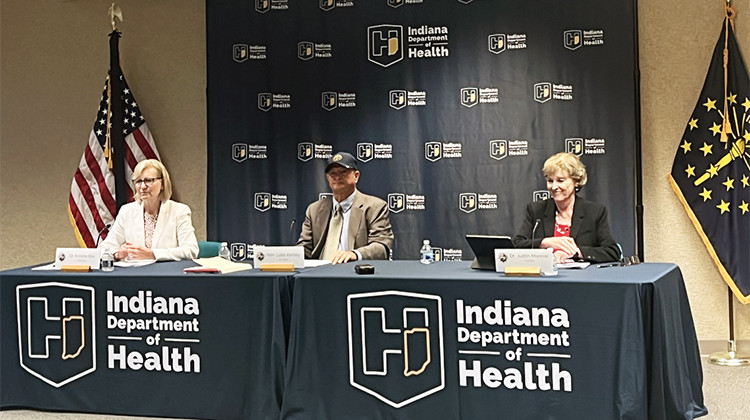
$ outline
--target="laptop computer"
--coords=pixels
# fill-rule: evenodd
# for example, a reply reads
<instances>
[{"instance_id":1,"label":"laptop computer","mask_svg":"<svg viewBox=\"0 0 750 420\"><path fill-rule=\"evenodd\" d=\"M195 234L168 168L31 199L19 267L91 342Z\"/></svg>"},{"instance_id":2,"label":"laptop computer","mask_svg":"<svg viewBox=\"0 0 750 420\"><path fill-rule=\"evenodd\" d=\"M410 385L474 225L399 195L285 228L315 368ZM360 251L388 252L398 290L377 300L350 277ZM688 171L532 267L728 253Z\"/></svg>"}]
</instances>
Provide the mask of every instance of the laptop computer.
<instances>
[{"instance_id":1,"label":"laptop computer","mask_svg":"<svg viewBox=\"0 0 750 420\"><path fill-rule=\"evenodd\" d=\"M511 237L507 236L479 235L468 234L465 237L471 248L475 257L470 268L488 270L495 270L495 259L494 250L498 248L514 248Z\"/></svg>"}]
</instances>

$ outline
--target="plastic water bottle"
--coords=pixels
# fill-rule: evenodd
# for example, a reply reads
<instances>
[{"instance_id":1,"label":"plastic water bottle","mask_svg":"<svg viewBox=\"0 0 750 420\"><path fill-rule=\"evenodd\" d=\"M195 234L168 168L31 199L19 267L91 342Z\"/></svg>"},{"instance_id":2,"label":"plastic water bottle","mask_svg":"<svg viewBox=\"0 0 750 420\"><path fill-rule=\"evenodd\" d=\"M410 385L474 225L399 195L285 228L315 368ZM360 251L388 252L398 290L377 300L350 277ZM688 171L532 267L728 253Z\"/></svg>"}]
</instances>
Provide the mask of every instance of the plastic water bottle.
<instances>
[{"instance_id":1,"label":"plastic water bottle","mask_svg":"<svg viewBox=\"0 0 750 420\"><path fill-rule=\"evenodd\" d=\"M434 254L432 249L430 245L430 241L426 239L423 241L423 245L420 250L420 262L423 264L431 264L434 260Z\"/></svg>"},{"instance_id":2,"label":"plastic water bottle","mask_svg":"<svg viewBox=\"0 0 750 420\"><path fill-rule=\"evenodd\" d=\"M110 272L114 270L114 255L110 252L109 248L105 248L101 256L101 269L106 272Z\"/></svg>"},{"instance_id":3,"label":"plastic water bottle","mask_svg":"<svg viewBox=\"0 0 750 420\"><path fill-rule=\"evenodd\" d=\"M222 242L221 245L218 256L222 258L227 260L231 260L230 251L227 242Z\"/></svg>"}]
</instances>

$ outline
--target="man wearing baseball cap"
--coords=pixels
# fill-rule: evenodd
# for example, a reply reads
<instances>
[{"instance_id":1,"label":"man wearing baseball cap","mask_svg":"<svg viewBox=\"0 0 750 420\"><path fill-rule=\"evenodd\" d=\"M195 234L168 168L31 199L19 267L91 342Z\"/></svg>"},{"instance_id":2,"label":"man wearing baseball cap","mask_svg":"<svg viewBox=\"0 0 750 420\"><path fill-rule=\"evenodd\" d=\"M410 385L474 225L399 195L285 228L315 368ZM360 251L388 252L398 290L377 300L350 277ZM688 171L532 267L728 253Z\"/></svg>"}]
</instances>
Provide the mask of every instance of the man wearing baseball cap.
<instances>
[{"instance_id":1,"label":"man wearing baseball cap","mask_svg":"<svg viewBox=\"0 0 750 420\"><path fill-rule=\"evenodd\" d=\"M330 260L334 264L357 260L387 259L394 240L387 203L382 199L362 193L355 188L360 176L356 160L351 154L344 152L337 152L329 159L325 169L326 177L332 192L332 197L327 196L309 205L306 211L301 233L297 245L304 246L306 258Z\"/></svg>"}]
</instances>

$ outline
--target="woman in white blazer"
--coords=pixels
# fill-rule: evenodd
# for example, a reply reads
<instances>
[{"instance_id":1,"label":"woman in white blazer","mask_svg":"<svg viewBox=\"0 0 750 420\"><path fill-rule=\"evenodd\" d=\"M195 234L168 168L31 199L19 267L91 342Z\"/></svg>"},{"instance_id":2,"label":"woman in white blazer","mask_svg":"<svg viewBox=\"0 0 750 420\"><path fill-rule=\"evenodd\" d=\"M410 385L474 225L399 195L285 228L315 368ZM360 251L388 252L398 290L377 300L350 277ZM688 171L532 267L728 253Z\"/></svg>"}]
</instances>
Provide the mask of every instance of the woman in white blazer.
<instances>
[{"instance_id":1,"label":"woman in white blazer","mask_svg":"<svg viewBox=\"0 0 750 420\"><path fill-rule=\"evenodd\" d=\"M191 219L191 210L187 205L170 200L172 192L170 177L164 165L158 160L151 159L138 162L133 173L133 183L135 187L134 202L123 205L120 209L113 226L99 247L114 250L115 260L127 259L136 260L177 260L195 258L198 254L198 245Z\"/></svg>"}]
</instances>

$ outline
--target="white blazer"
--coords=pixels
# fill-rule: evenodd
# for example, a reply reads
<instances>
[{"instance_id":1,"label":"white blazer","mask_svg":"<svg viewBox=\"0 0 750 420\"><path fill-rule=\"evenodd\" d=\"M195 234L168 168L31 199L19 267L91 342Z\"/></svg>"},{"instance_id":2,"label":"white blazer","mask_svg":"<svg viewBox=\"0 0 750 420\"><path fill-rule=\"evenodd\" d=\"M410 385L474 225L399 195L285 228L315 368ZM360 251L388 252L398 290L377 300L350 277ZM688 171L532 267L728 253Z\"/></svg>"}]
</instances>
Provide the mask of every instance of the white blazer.
<instances>
[{"instance_id":1,"label":"white blazer","mask_svg":"<svg viewBox=\"0 0 750 420\"><path fill-rule=\"evenodd\" d=\"M169 200L161 204L155 229L152 239L152 250L157 261L189 259L197 257L199 250L191 218L191 211L188 205ZM99 248L108 248L114 253L125 243L145 246L144 223L144 211L142 203L132 202L122 206L110 231L105 240L100 243Z\"/></svg>"}]
</instances>

